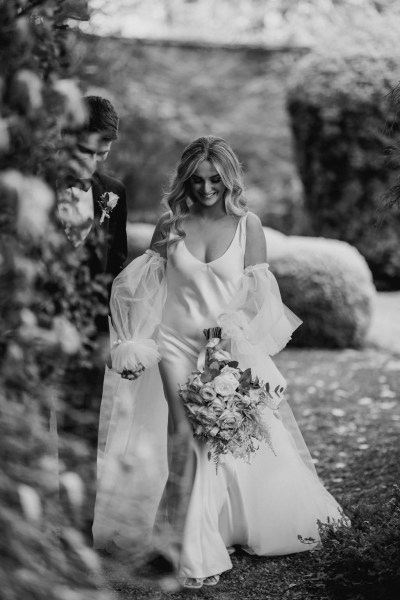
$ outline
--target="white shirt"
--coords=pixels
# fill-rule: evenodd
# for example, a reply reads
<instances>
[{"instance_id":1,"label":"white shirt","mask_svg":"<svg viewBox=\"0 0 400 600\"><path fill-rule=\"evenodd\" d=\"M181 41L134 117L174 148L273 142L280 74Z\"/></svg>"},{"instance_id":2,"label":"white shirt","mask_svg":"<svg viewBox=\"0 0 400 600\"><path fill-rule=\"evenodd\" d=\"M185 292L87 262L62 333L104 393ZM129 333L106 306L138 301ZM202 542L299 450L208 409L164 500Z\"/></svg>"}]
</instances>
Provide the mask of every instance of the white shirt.
<instances>
[{"instance_id":1,"label":"white shirt","mask_svg":"<svg viewBox=\"0 0 400 600\"><path fill-rule=\"evenodd\" d=\"M94 216L93 195L91 187L87 192L78 188L72 187L60 192L58 198L58 206L59 214L63 224L67 236L76 248L81 245L88 235L92 227Z\"/></svg>"}]
</instances>

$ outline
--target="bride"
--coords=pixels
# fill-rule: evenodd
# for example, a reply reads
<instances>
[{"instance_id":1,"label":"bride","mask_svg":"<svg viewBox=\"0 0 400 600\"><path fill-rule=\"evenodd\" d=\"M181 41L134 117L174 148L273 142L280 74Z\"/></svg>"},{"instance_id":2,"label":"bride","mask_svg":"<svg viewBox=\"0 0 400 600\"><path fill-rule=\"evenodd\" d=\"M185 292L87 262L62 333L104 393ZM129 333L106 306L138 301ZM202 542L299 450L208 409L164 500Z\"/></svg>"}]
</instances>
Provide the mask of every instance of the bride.
<instances>
[{"instance_id":1,"label":"bride","mask_svg":"<svg viewBox=\"0 0 400 600\"><path fill-rule=\"evenodd\" d=\"M93 531L95 547L127 551L155 549L173 562L183 586L194 589L217 584L221 573L233 567L230 558L236 544L255 555L283 555L308 550L319 543L317 520L341 519L340 507L319 481L306 446L286 400L263 410L264 423L268 426L271 444L261 443L250 464L223 454L217 472L206 443L193 438L178 391L196 367L199 354L205 343L203 330L218 326L223 330L219 348L228 348L233 358L273 388L287 384L270 357L282 349L301 322L282 302L277 283L267 264L265 236L259 219L246 208L239 161L226 141L215 136L199 137L185 149L164 202L168 210L156 226L150 249L126 267L114 281L111 299L112 330L111 339L112 370L107 368L100 420L107 440L98 457L98 484ZM298 536L314 538L316 544L303 544Z\"/></svg>"}]
</instances>

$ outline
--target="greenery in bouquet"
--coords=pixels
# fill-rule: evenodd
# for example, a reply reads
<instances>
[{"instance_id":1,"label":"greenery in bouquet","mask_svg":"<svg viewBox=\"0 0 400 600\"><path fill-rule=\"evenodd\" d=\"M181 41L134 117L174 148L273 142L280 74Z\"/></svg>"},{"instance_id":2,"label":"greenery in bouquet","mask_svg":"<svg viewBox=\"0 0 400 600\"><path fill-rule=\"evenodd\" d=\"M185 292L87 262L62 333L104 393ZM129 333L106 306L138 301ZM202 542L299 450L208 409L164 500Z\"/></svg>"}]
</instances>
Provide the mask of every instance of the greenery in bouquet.
<instances>
[{"instance_id":1,"label":"greenery in bouquet","mask_svg":"<svg viewBox=\"0 0 400 600\"><path fill-rule=\"evenodd\" d=\"M274 410L278 409L283 388L278 385L273 391L268 383L263 383L257 376L253 376L250 367L244 370L239 367L238 362L233 360L230 353L217 347L219 340L215 338L207 343L204 369L198 369L191 373L186 383L180 386L179 394L183 401L188 419L192 426L195 438L205 440L210 447L209 457L213 455L217 470L221 454L231 453L234 457L250 461L252 453L256 452L262 441L266 442L273 451L269 428L264 421L262 411L267 408Z\"/></svg>"}]
</instances>

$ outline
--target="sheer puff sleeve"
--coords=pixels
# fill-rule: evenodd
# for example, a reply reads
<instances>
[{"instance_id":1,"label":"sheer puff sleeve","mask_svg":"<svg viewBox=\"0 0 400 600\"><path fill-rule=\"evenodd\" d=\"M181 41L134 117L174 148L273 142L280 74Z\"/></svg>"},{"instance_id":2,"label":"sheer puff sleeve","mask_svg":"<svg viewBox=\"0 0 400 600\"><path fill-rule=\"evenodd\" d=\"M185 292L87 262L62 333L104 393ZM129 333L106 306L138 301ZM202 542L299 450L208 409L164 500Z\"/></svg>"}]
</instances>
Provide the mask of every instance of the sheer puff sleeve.
<instances>
[{"instance_id":1,"label":"sheer puff sleeve","mask_svg":"<svg viewBox=\"0 0 400 600\"><path fill-rule=\"evenodd\" d=\"M252 354L256 346L257 350L269 355L274 355L284 348L290 339L294 330L298 328L302 322L294 313L283 304L276 279L270 271L267 263L247 267L244 271L239 291L224 313L219 316L218 323L222 330L222 336L232 340L240 354Z\"/></svg>"},{"instance_id":2,"label":"sheer puff sleeve","mask_svg":"<svg viewBox=\"0 0 400 600\"><path fill-rule=\"evenodd\" d=\"M140 362L146 368L153 366L159 361L160 357L155 339L156 330L161 321L162 313L166 298L165 259L152 250L147 250L144 254L134 260L115 278L112 288L110 303L112 322L117 338L111 349L112 368L120 374L125 370L134 370Z\"/></svg>"}]
</instances>

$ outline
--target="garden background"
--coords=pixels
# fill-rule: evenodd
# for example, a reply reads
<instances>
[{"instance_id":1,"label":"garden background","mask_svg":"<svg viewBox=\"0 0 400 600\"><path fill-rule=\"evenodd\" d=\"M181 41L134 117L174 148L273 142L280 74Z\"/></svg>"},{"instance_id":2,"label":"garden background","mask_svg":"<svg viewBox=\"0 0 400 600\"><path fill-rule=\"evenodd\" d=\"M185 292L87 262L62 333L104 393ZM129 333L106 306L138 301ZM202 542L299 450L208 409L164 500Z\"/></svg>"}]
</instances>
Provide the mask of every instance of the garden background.
<instances>
[{"instance_id":1,"label":"garden background","mask_svg":"<svg viewBox=\"0 0 400 600\"><path fill-rule=\"evenodd\" d=\"M180 597L169 576L140 580L131 566L104 561L89 550L86 534L95 485L95 450L81 423L96 422L100 399L90 386L90 371L102 369L105 341L96 336L94 316L101 310L102 282L91 282L60 230L52 187L52 174L63 172L55 149L59 127L81 120L79 93L98 93L111 99L121 115L120 134L105 169L123 180L128 189L130 257L144 249L160 211L159 200L184 146L197 136L211 132L229 139L243 164L249 205L263 220L271 263L279 281L284 301L305 320L302 330L276 361L289 380L288 397L327 488L344 504L353 521L353 528L326 529L324 550L317 555L256 559L237 553L232 570L213 593L218 598L397 598L399 590L399 494L393 485L399 482L400 256L400 214L398 208L398 107L395 89L399 79L400 9L391 1L257 1L159 0L124 2L42 1L2 2L0 158L3 213L1 254L2 320L1 365L2 491L0 517L4 531L0 572L5 598L160 597L168 592ZM59 440L60 461L54 463L54 439L48 438L49 410L54 394L76 430ZM84 367L89 375L87 390L83 383L64 377ZM60 495L56 482L60 470Z\"/></svg>"}]
</instances>

